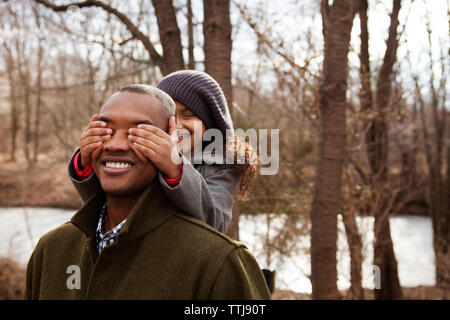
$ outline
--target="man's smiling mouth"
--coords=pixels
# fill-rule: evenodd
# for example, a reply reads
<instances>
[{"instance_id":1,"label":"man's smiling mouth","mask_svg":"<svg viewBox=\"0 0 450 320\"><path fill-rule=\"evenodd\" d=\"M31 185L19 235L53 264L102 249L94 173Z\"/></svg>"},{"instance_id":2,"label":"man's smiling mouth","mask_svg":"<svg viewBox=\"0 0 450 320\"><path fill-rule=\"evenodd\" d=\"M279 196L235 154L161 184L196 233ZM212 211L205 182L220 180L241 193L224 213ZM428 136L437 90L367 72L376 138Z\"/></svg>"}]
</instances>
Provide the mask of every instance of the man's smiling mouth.
<instances>
[{"instance_id":1,"label":"man's smiling mouth","mask_svg":"<svg viewBox=\"0 0 450 320\"><path fill-rule=\"evenodd\" d=\"M136 163L128 157L111 157L107 156L102 159L101 164L102 169L106 174L110 174L115 175L124 173L128 171L135 166Z\"/></svg>"},{"instance_id":2,"label":"man's smiling mouth","mask_svg":"<svg viewBox=\"0 0 450 320\"><path fill-rule=\"evenodd\" d=\"M128 168L132 166L130 163L124 162L106 162L105 165L106 167L111 168Z\"/></svg>"},{"instance_id":3,"label":"man's smiling mouth","mask_svg":"<svg viewBox=\"0 0 450 320\"><path fill-rule=\"evenodd\" d=\"M116 162L108 161L106 162L102 162L102 168L105 173L109 175L117 175L125 173L129 171L135 165L127 162Z\"/></svg>"}]
</instances>

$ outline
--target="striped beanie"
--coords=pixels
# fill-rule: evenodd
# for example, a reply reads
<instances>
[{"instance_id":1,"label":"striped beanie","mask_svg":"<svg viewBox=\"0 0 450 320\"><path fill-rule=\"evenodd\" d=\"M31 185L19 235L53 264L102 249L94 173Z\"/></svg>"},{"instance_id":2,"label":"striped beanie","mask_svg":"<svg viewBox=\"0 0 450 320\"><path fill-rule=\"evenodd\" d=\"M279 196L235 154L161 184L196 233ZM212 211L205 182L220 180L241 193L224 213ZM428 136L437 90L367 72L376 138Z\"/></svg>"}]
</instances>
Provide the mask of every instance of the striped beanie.
<instances>
[{"instance_id":1,"label":"striped beanie","mask_svg":"<svg viewBox=\"0 0 450 320\"><path fill-rule=\"evenodd\" d=\"M233 124L224 94L219 85L211 76L204 72L193 70L180 70L172 73L166 76L158 83L157 87L168 94L176 101L182 104L190 110L204 122L206 129L213 128L218 128L222 133L225 140L227 134L226 130L229 129L228 134L233 134Z\"/></svg>"}]
</instances>

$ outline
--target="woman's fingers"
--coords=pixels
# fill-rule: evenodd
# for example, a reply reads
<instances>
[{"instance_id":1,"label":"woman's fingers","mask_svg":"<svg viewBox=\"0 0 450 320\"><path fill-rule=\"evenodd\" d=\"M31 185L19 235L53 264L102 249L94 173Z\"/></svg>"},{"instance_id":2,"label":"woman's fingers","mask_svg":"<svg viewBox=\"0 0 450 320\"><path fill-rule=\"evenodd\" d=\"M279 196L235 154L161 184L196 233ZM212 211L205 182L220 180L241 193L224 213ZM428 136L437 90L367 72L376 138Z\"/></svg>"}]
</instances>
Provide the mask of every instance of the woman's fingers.
<instances>
[{"instance_id":1,"label":"woman's fingers","mask_svg":"<svg viewBox=\"0 0 450 320\"><path fill-rule=\"evenodd\" d=\"M107 125L106 122L102 121L92 121L94 122L90 122L88 126L85 129L85 131L90 129L93 128L106 128Z\"/></svg>"},{"instance_id":2,"label":"woman's fingers","mask_svg":"<svg viewBox=\"0 0 450 320\"><path fill-rule=\"evenodd\" d=\"M108 128L91 128L84 131L81 137L83 139L89 136L94 136L111 135L112 133L112 129Z\"/></svg>"},{"instance_id":3,"label":"woman's fingers","mask_svg":"<svg viewBox=\"0 0 450 320\"><path fill-rule=\"evenodd\" d=\"M107 123L103 121L99 121L95 120L93 122L92 120L84 130L85 131L92 128L106 128L107 124ZM93 117L92 119L98 119Z\"/></svg>"},{"instance_id":4,"label":"woman's fingers","mask_svg":"<svg viewBox=\"0 0 450 320\"><path fill-rule=\"evenodd\" d=\"M149 131L145 129L132 128L130 129L129 130L129 136L133 137L137 137L149 140L158 145L159 145L163 144L166 140L171 138L167 135L162 137L157 134L153 131Z\"/></svg>"},{"instance_id":5,"label":"woman's fingers","mask_svg":"<svg viewBox=\"0 0 450 320\"><path fill-rule=\"evenodd\" d=\"M98 142L102 142L110 139L111 137L111 135L89 135L91 136L86 136L80 141L80 145L81 147L92 143Z\"/></svg>"},{"instance_id":6,"label":"woman's fingers","mask_svg":"<svg viewBox=\"0 0 450 320\"><path fill-rule=\"evenodd\" d=\"M107 123L103 121L97 121L98 117L98 114L94 114L91 118L91 121L85 129L80 137L81 163L84 168L91 162L92 153L96 150L100 149L104 141L110 139L112 133L111 129L107 128Z\"/></svg>"},{"instance_id":7,"label":"woman's fingers","mask_svg":"<svg viewBox=\"0 0 450 320\"><path fill-rule=\"evenodd\" d=\"M103 143L102 141L98 141L96 142L95 142L83 145L80 145L81 155L81 163L82 167L86 168L88 166L87 165L91 164L92 155L94 154L97 149L101 149Z\"/></svg>"},{"instance_id":8,"label":"woman's fingers","mask_svg":"<svg viewBox=\"0 0 450 320\"><path fill-rule=\"evenodd\" d=\"M146 147L156 152L160 149L159 145L153 141L148 139L143 138L136 136L129 135L128 137L130 141L132 141L135 145L138 144Z\"/></svg>"},{"instance_id":9,"label":"woman's fingers","mask_svg":"<svg viewBox=\"0 0 450 320\"><path fill-rule=\"evenodd\" d=\"M97 148L102 145L102 141L99 141L95 142L88 144L83 147L85 151L89 153L89 154Z\"/></svg>"},{"instance_id":10,"label":"woman's fingers","mask_svg":"<svg viewBox=\"0 0 450 320\"><path fill-rule=\"evenodd\" d=\"M133 142L133 146L138 149L138 151L142 153L145 157L153 162L155 162L154 161L158 155L156 151L152 149L145 145L135 142Z\"/></svg>"},{"instance_id":11,"label":"woman's fingers","mask_svg":"<svg viewBox=\"0 0 450 320\"><path fill-rule=\"evenodd\" d=\"M90 152L91 159L97 159L99 155L103 149L102 147L103 143L99 142L92 144L92 148Z\"/></svg>"},{"instance_id":12,"label":"woman's fingers","mask_svg":"<svg viewBox=\"0 0 450 320\"><path fill-rule=\"evenodd\" d=\"M155 135L161 138L167 138L169 135L165 132L159 128L155 126L146 124L140 124L137 126L137 130L141 130L146 131ZM132 129L134 129L133 127Z\"/></svg>"}]
</instances>

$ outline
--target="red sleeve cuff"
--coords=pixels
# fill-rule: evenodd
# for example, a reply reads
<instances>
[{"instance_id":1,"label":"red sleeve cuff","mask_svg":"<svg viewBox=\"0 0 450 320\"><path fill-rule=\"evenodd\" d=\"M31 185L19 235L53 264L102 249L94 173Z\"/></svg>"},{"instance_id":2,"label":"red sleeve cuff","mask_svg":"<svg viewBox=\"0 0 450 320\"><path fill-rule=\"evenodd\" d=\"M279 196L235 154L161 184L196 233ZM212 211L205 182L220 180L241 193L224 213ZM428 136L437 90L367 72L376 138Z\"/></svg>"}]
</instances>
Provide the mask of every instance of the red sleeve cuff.
<instances>
[{"instance_id":1,"label":"red sleeve cuff","mask_svg":"<svg viewBox=\"0 0 450 320\"><path fill-rule=\"evenodd\" d=\"M73 163L75 170L76 173L81 180L84 180L90 176L93 170L93 169L92 165L88 165L83 171L79 166L79 158L81 154L80 150L75 156L74 159L74 163Z\"/></svg>"},{"instance_id":2,"label":"red sleeve cuff","mask_svg":"<svg viewBox=\"0 0 450 320\"><path fill-rule=\"evenodd\" d=\"M176 178L171 179L164 176L164 178L167 184L172 188L177 187L182 177L183 169L183 162L181 162L180 166L181 170L181 174Z\"/></svg>"}]
</instances>

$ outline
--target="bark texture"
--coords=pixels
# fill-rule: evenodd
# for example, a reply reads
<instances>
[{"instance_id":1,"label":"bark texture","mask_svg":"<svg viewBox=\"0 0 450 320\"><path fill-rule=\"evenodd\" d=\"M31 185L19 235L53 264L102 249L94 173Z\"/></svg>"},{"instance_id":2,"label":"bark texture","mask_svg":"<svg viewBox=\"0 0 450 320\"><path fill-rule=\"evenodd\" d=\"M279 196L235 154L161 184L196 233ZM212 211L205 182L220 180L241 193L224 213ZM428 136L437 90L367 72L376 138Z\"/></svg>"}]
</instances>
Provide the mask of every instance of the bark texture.
<instances>
[{"instance_id":1,"label":"bark texture","mask_svg":"<svg viewBox=\"0 0 450 320\"><path fill-rule=\"evenodd\" d=\"M232 41L231 36L232 30L230 18L230 0L204 0L204 19L203 24L204 42L205 64L205 72L211 75L220 85L225 95L230 112L232 115L232 106L233 102L232 91L232 74L231 63ZM230 237L237 240L239 239L239 214L240 216L239 204L236 202L233 208L231 221L226 233Z\"/></svg>"},{"instance_id":2,"label":"bark texture","mask_svg":"<svg viewBox=\"0 0 450 320\"><path fill-rule=\"evenodd\" d=\"M386 49L382 65L377 78L375 100L375 104L376 116L372 121L366 137L367 153L373 176L374 186L381 191L382 203L375 211L374 238L374 264L380 268L381 274L381 289L375 289L375 296L377 300L383 300L402 299L402 292L398 276L397 262L395 256L390 232L389 215L390 206L388 205L389 191L384 192L383 189L388 183L388 124L386 115L389 109L389 100L392 87L392 82L393 66L396 61L396 56L398 44L398 37L397 28L399 23L398 17L401 6L401 0L394 0L389 30L389 34L386 44Z\"/></svg>"},{"instance_id":3,"label":"bark texture","mask_svg":"<svg viewBox=\"0 0 450 320\"><path fill-rule=\"evenodd\" d=\"M161 70L164 75L175 71L184 69L185 67L182 52L182 48L179 28L177 23L174 6L172 1L162 0L152 0L157 20L161 44L163 49L163 60L164 62Z\"/></svg>"},{"instance_id":4,"label":"bark texture","mask_svg":"<svg viewBox=\"0 0 450 320\"><path fill-rule=\"evenodd\" d=\"M230 17L230 0L204 0L204 20L203 24L204 42L205 64L205 71L213 77L221 86L226 98L231 113L232 109L232 103L231 60L232 44L231 33L232 31Z\"/></svg>"},{"instance_id":5,"label":"bark texture","mask_svg":"<svg viewBox=\"0 0 450 320\"><path fill-rule=\"evenodd\" d=\"M312 299L335 299L339 297L337 287L336 251L337 231L337 215L341 200L341 185L346 143L346 129L345 124L347 79L348 69L348 55L350 38L354 15L355 2L351 0L335 1L330 8L327 1L322 1L322 14L325 42L325 51L323 71L323 78L319 92L320 126L318 156L311 216L311 267Z\"/></svg>"}]
</instances>

